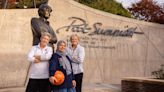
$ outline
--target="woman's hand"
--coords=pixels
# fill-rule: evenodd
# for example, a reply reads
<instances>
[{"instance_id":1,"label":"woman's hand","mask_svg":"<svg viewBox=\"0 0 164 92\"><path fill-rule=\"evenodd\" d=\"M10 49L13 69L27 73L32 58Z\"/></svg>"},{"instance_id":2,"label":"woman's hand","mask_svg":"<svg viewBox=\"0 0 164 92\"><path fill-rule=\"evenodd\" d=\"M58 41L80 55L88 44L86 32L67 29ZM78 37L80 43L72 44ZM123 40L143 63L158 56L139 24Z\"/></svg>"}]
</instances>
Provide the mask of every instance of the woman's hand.
<instances>
[{"instance_id":1,"label":"woman's hand","mask_svg":"<svg viewBox=\"0 0 164 92\"><path fill-rule=\"evenodd\" d=\"M55 83L53 82L58 82L58 80L53 76L52 75L49 79L50 83L53 84Z\"/></svg>"},{"instance_id":2,"label":"woman's hand","mask_svg":"<svg viewBox=\"0 0 164 92\"><path fill-rule=\"evenodd\" d=\"M51 76L49 79L50 83L53 84L54 84L55 77Z\"/></svg>"},{"instance_id":3,"label":"woman's hand","mask_svg":"<svg viewBox=\"0 0 164 92\"><path fill-rule=\"evenodd\" d=\"M38 55L37 57L36 55L34 56L35 60L34 58L34 63L40 63L41 56Z\"/></svg>"},{"instance_id":4,"label":"woman's hand","mask_svg":"<svg viewBox=\"0 0 164 92\"><path fill-rule=\"evenodd\" d=\"M74 80L72 80L73 87L76 87L76 81Z\"/></svg>"},{"instance_id":5,"label":"woman's hand","mask_svg":"<svg viewBox=\"0 0 164 92\"><path fill-rule=\"evenodd\" d=\"M40 63L40 60L36 59L35 58L34 63Z\"/></svg>"}]
</instances>

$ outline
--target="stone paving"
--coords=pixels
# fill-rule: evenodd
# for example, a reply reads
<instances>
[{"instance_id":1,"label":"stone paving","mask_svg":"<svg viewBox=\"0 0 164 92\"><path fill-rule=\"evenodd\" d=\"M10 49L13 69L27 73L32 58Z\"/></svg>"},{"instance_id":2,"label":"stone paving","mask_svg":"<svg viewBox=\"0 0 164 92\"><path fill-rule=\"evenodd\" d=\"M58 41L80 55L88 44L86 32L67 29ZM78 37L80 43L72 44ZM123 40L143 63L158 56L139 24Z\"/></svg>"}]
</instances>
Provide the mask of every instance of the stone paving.
<instances>
[{"instance_id":1,"label":"stone paving","mask_svg":"<svg viewBox=\"0 0 164 92\"><path fill-rule=\"evenodd\" d=\"M121 92L121 88L120 85L105 84L87 84L83 86L83 92ZM0 92L25 92L25 87L17 87L13 88L8 88L0 89Z\"/></svg>"}]
</instances>

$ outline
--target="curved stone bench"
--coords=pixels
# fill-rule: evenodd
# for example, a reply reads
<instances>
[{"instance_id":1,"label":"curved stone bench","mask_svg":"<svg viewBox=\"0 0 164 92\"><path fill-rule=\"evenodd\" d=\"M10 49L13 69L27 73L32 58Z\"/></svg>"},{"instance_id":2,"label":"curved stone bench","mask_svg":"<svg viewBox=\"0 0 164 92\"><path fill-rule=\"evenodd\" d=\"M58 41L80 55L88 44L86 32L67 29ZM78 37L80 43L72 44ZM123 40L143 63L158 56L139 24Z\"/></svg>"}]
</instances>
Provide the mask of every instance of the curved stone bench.
<instances>
[{"instance_id":1,"label":"curved stone bench","mask_svg":"<svg viewBox=\"0 0 164 92\"><path fill-rule=\"evenodd\" d=\"M132 77L126 77L128 78L123 78L122 83L121 81L122 88L122 92L164 92L164 80L155 79L151 78L146 78Z\"/></svg>"}]
</instances>

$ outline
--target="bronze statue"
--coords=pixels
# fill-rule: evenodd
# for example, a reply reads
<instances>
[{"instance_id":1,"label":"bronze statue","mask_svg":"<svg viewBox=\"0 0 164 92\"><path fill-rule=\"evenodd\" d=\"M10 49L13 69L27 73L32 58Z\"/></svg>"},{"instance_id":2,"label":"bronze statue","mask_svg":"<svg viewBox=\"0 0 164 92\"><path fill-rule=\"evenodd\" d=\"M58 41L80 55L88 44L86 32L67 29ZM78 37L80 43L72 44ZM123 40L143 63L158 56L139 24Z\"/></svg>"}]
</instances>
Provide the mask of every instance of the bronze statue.
<instances>
[{"instance_id":1,"label":"bronze statue","mask_svg":"<svg viewBox=\"0 0 164 92\"><path fill-rule=\"evenodd\" d=\"M31 25L33 36L33 47L34 45L38 45L38 44L40 41L41 34L44 32L47 32L51 34L51 38L49 44L49 46L54 47L53 44L55 44L57 41L57 37L54 31L50 25L49 21L46 19L49 19L50 15L50 14L52 11L51 7L46 4L42 4L42 6L41 4L38 10L39 18L32 18L31 21Z\"/></svg>"}]
</instances>

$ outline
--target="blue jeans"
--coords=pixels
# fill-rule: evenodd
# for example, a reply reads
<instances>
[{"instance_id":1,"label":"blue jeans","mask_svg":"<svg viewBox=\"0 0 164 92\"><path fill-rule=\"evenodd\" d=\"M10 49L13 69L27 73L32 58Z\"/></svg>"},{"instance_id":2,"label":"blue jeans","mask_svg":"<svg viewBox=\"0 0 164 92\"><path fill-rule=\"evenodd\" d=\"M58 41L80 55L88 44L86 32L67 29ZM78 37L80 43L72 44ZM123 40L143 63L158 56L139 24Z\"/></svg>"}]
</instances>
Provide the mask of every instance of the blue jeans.
<instances>
[{"instance_id":1,"label":"blue jeans","mask_svg":"<svg viewBox=\"0 0 164 92\"><path fill-rule=\"evenodd\" d=\"M76 92L75 88L62 88L64 89L54 90L52 91L54 92Z\"/></svg>"}]
</instances>

